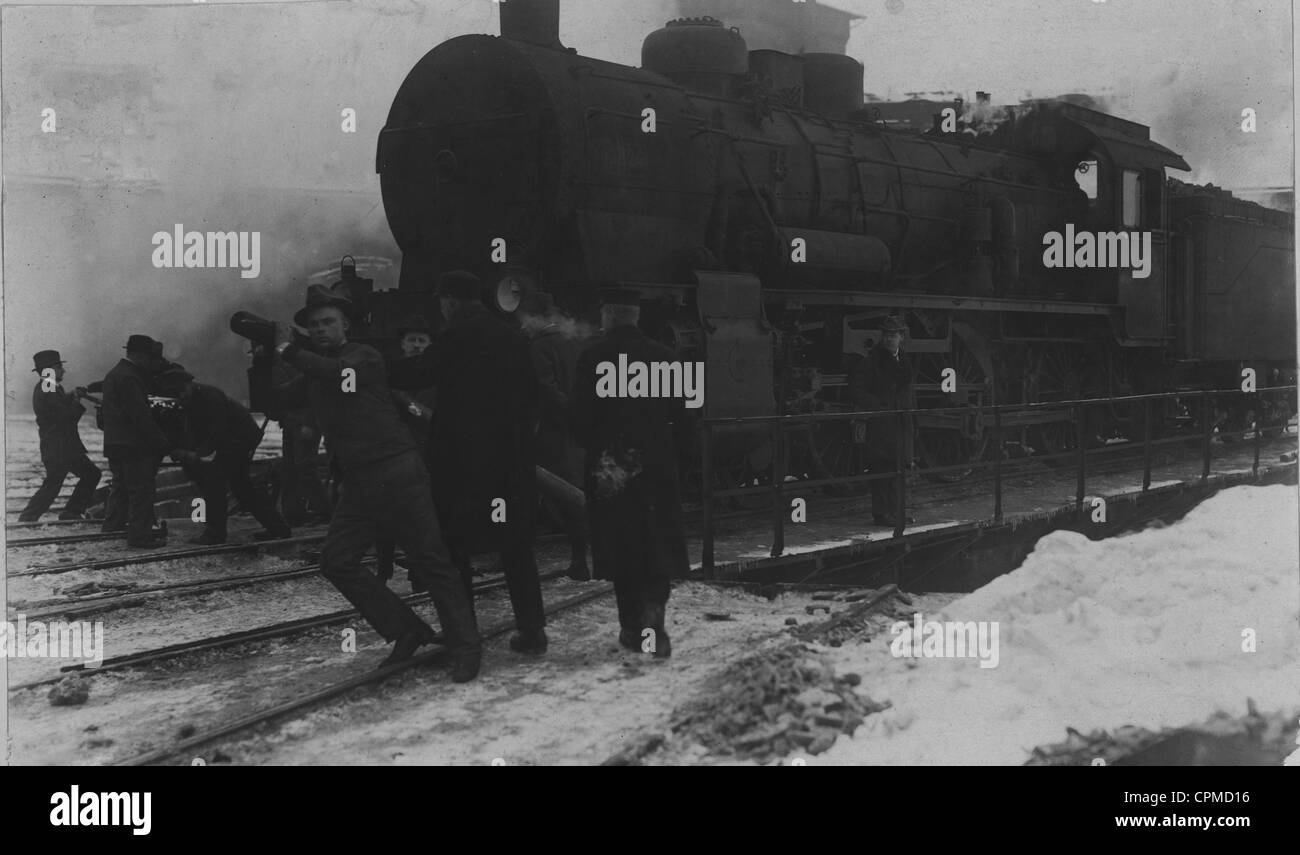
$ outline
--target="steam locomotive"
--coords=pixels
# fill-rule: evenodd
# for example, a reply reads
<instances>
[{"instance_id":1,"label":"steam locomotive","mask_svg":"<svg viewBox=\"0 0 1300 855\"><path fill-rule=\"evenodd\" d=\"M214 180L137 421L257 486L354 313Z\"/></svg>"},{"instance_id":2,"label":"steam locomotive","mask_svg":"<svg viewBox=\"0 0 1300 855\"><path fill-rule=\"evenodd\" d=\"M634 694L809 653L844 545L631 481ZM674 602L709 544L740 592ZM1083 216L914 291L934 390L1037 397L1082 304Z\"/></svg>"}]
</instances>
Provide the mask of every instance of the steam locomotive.
<instances>
[{"instance_id":1,"label":"steam locomotive","mask_svg":"<svg viewBox=\"0 0 1300 855\"><path fill-rule=\"evenodd\" d=\"M525 292L541 288L573 314L589 313L601 286L637 289L642 299L642 326L687 358L706 362L706 415L726 417L848 409L845 366L870 348L890 313L906 322L919 406L966 408L916 421L918 457L929 467L977 460L990 452L990 404L1096 398L1181 389L1236 387L1244 367L1255 368L1261 388L1295 382L1294 216L1165 177L1165 169L1189 170L1181 156L1150 139L1149 128L1066 100L1038 101L1007 109L957 104L926 130L901 130L863 102L863 65L845 55L748 50L741 32L709 18L675 20L645 38L640 69L589 58L559 44L557 0L510 0L500 5L502 36L466 35L439 44L417 63L400 86L378 141L377 164L388 223L403 254L399 288L390 299L437 317L430 290L440 271L464 267L484 276L486 303L509 315ZM1044 236L1065 231L1150 237L1143 269L1046 266ZM1068 450L1077 433L1066 412L1043 412L1002 426L1028 450ZM1275 395L1262 415L1226 399L1215 418L1225 427L1287 416L1295 402ZM1094 437L1133 435L1139 422L1134 409L1116 405L1089 429ZM813 456L829 475L845 438L831 431L814 442ZM761 444L742 445L751 466L762 467ZM1177 414L1158 411L1157 431Z\"/></svg>"}]
</instances>

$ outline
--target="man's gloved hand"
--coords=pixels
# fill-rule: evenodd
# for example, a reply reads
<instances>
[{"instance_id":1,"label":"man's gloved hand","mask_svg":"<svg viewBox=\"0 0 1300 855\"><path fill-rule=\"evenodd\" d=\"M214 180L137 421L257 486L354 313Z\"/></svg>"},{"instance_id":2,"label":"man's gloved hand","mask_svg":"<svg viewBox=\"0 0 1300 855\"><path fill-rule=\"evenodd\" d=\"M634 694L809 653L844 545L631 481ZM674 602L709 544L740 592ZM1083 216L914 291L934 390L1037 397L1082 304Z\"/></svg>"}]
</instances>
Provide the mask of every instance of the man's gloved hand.
<instances>
[{"instance_id":1,"label":"man's gloved hand","mask_svg":"<svg viewBox=\"0 0 1300 855\"><path fill-rule=\"evenodd\" d=\"M79 398L84 398L89 394L87 388L84 386L77 386L74 390L74 395Z\"/></svg>"}]
</instances>

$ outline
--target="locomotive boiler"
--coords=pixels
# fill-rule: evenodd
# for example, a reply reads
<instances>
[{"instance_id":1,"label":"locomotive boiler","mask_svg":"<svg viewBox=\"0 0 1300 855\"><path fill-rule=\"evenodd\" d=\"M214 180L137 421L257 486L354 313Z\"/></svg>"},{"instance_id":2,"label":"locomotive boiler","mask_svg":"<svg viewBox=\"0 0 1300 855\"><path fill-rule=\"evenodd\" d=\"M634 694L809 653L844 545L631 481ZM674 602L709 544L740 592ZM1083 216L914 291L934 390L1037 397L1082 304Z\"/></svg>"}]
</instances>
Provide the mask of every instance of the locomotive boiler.
<instances>
[{"instance_id":1,"label":"locomotive boiler","mask_svg":"<svg viewBox=\"0 0 1300 855\"><path fill-rule=\"evenodd\" d=\"M930 467L976 460L990 452L991 421L986 404L1064 400L1235 384L1243 367L1255 368L1262 386L1294 382L1295 340L1293 216L1165 177L1166 169L1189 170L1182 157L1151 139L1148 127L1064 99L997 109L984 100L938 111L932 129L900 129L863 100L863 66L846 55L748 50L742 33L710 18L679 19L646 36L640 69L583 56L558 42L559 0L510 0L501 4L501 36L467 35L441 43L417 62L400 86L378 141L377 164L388 222L403 253L399 291L405 304L428 294L440 271L474 269L489 285L483 299L508 315L527 291L541 288L572 313L589 313L602 286L636 289L642 297L642 326L688 358L706 362L706 415L724 417L846 409L846 366L873 345L884 316L896 313L908 326L919 406L965 408L916 420L918 457ZM1044 237L1069 231L1150 241L1141 266L1048 266ZM1075 428L1058 409L1003 422L1007 434L1029 451L1063 451L1075 441ZM814 441L813 460L823 474L834 474L850 439L830 429ZM1118 404L1088 429L1097 440L1134 433L1137 415ZM756 469L763 465L761 443L740 446Z\"/></svg>"}]
</instances>

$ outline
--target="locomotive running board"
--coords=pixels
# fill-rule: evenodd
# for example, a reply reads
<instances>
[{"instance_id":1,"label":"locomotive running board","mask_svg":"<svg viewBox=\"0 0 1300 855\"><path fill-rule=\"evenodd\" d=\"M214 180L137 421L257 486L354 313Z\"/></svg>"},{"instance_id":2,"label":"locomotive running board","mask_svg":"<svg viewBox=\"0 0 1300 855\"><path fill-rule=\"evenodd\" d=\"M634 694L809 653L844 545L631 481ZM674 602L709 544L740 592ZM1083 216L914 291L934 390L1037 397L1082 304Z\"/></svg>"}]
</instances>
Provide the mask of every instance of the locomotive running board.
<instances>
[{"instance_id":1,"label":"locomotive running board","mask_svg":"<svg viewBox=\"0 0 1300 855\"><path fill-rule=\"evenodd\" d=\"M763 297L766 302L783 301L792 308L806 306L878 307L959 311L976 311L1105 316L1118 314L1121 307L1108 304L1007 298L969 297L891 292L867 292L808 290L765 290Z\"/></svg>"}]
</instances>

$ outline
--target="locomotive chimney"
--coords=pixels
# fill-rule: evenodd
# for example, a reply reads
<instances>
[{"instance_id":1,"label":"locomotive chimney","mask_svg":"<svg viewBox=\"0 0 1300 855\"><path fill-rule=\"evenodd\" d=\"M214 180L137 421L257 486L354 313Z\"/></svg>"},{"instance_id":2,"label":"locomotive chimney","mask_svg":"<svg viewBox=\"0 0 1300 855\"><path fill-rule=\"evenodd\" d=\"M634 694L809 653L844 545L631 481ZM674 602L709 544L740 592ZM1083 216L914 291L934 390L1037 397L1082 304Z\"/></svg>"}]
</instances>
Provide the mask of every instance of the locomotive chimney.
<instances>
[{"instance_id":1,"label":"locomotive chimney","mask_svg":"<svg viewBox=\"0 0 1300 855\"><path fill-rule=\"evenodd\" d=\"M501 37L525 42L547 48L561 50L563 47L559 39L559 0L503 0L499 3Z\"/></svg>"}]
</instances>

